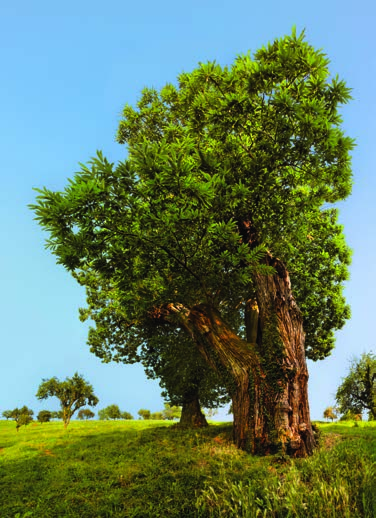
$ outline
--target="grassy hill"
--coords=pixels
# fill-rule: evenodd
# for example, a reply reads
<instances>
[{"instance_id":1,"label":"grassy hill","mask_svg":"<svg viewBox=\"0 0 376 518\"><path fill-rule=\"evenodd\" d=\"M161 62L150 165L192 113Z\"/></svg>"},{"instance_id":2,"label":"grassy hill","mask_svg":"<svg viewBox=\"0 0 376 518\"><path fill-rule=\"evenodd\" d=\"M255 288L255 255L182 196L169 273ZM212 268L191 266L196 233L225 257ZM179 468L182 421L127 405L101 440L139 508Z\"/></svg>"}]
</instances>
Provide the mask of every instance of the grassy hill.
<instances>
[{"instance_id":1,"label":"grassy hill","mask_svg":"<svg viewBox=\"0 0 376 518\"><path fill-rule=\"evenodd\" d=\"M61 422L33 423L16 431L14 422L0 421L0 518L35 518L186 517L303 517L374 518L376 514L376 423L319 424L322 434L320 450L310 459L293 461L281 455L265 457L253 457L236 449L231 443L231 424L212 424L207 430L183 431L164 421L72 422L65 432Z\"/></svg>"}]
</instances>

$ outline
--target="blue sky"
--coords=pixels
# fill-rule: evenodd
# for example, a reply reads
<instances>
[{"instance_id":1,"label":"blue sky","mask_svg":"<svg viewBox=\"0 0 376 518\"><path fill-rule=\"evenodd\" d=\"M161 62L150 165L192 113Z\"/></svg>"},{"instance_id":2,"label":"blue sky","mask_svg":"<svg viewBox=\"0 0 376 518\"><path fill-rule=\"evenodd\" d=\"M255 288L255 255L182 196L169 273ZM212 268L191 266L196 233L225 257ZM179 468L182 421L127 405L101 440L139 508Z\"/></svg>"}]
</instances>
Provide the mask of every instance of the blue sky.
<instances>
[{"instance_id":1,"label":"blue sky","mask_svg":"<svg viewBox=\"0 0 376 518\"><path fill-rule=\"evenodd\" d=\"M38 402L34 395L42 378L71 376L76 370L92 383L100 400L98 409L113 403L135 414L140 407L156 411L163 407L158 383L146 379L141 367L101 363L86 347L87 327L78 320L78 307L84 306L84 292L44 248L45 234L39 229L27 207L34 199L33 187L63 188L68 178L100 148L111 161L125 158L126 149L115 143L115 133L124 103L134 103L144 86L162 87L166 82L174 82L179 72L192 70L198 63L215 59L222 64L230 64L238 54L256 50L269 41L289 33L294 24L299 32L305 27L308 42L326 52L331 61L331 71L344 79L353 90L354 100L343 109L344 129L358 142L353 154L354 187L352 196L339 206L348 242L354 251L351 278L346 287L346 295L352 309L352 318L337 335L337 347L329 359L310 364L310 402L313 419L320 419L326 406L333 403L333 396L352 356L375 348L374 313L376 191L375 164L376 107L374 93L376 83L375 6L374 1L318 0L314 3L290 0L262 2L235 0L228 2L208 0L181 2L162 0L158 2L96 1L63 2L21 1L7 2L0 0L0 45L1 67L0 96L1 201L0 205L1 245L0 266L2 295L0 299L1 332L0 379L0 411L25 404L37 411L43 408L58 409L57 402Z\"/></svg>"}]
</instances>

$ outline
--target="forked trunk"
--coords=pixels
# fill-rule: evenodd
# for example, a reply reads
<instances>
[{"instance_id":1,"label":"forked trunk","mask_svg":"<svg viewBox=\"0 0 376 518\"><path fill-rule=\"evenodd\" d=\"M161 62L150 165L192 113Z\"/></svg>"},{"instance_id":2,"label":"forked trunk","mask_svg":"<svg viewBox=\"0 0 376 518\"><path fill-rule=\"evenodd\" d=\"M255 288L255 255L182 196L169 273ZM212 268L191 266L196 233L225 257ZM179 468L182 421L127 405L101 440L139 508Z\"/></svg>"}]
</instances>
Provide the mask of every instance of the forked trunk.
<instances>
[{"instance_id":1,"label":"forked trunk","mask_svg":"<svg viewBox=\"0 0 376 518\"><path fill-rule=\"evenodd\" d=\"M205 416L202 412L199 401L197 392L193 392L189 394L186 394L183 399L182 410L179 426L185 428L199 428L208 426Z\"/></svg>"},{"instance_id":2,"label":"forked trunk","mask_svg":"<svg viewBox=\"0 0 376 518\"><path fill-rule=\"evenodd\" d=\"M246 342L236 335L231 329L221 318L218 312L210 306L201 304L192 308L189 312L186 325L199 349L208 363L216 370L221 364L230 375L233 381L230 391L233 402L234 425L233 432L234 441L237 447L249 451L254 451L255 447L254 429L252 423L254 399L252 395L254 383L250 379L250 372L252 380L256 379L258 384L261 373L258 356L253 345Z\"/></svg>"},{"instance_id":3,"label":"forked trunk","mask_svg":"<svg viewBox=\"0 0 376 518\"><path fill-rule=\"evenodd\" d=\"M267 262L276 269L275 275L256 275L254 280L256 285L256 299L249 302L246 314L247 339L252 340L257 336L257 343L246 342L234 333L212 306L201 304L189 309L177 304L159 310L158 318L163 314L164 319L173 313L179 318L181 324L191 335L203 356L211 367L218 370L223 366L233 381L229 389L233 403L234 425L234 442L239 448L256 453L270 453L279 449L293 456L305 456L312 453L315 443L310 419L307 388L308 374L305 358L304 337L301 314L292 295L288 273L282 262L267 256Z\"/></svg>"}]
</instances>

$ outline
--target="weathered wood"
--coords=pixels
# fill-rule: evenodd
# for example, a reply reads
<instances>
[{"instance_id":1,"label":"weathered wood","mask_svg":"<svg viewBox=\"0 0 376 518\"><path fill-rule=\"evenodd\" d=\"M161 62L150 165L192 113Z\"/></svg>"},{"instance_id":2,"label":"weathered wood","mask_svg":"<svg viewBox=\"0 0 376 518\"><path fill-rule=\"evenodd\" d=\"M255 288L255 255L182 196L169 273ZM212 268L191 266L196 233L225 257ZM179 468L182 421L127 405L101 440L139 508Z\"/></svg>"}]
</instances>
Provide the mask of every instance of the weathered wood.
<instances>
[{"instance_id":1,"label":"weathered wood","mask_svg":"<svg viewBox=\"0 0 376 518\"><path fill-rule=\"evenodd\" d=\"M267 255L266 260L267 264L274 267L276 271L275 275L270 276L262 275L255 275L261 334L259 339L258 350L262 358L270 364L275 357L275 364L265 368L266 382L269 386L279 387L275 401L271 401L270 415L274 417L274 426L280 440L288 452L294 456L304 456L311 454L315 446L315 442L310 419L308 396L308 372L305 356L303 322L302 316L292 294L289 274L282 261ZM272 428L271 424L260 424L265 430L263 434L271 433L267 430Z\"/></svg>"}]
</instances>

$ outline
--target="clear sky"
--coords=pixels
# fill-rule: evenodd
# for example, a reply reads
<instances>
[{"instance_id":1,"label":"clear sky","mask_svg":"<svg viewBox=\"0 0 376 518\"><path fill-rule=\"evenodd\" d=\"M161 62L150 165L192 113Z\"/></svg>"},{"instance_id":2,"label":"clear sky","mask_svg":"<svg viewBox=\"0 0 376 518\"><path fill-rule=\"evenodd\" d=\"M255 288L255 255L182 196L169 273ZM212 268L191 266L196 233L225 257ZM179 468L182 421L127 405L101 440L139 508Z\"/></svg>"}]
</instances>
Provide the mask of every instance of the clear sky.
<instances>
[{"instance_id":1,"label":"clear sky","mask_svg":"<svg viewBox=\"0 0 376 518\"><path fill-rule=\"evenodd\" d=\"M0 412L25 404L37 411L43 408L58 409L57 402L37 402L35 393L42 378L71 376L76 370L92 383L100 400L97 409L115 403L134 414L142 407L157 411L163 407L158 383L146 379L141 367L102 363L90 353L86 343L87 327L78 320L78 307L84 306L84 292L44 247L45 234L39 229L27 207L36 198L32 187L64 188L69 177L100 148L111 161L125 158L126 149L115 143L115 133L124 103L134 103L144 86L162 87L166 82L173 82L179 73L192 70L198 63L216 59L221 64L230 64L238 54L256 50L269 41L289 33L294 23L299 33L305 27L308 42L326 52L331 61L331 71L344 79L353 90L354 100L343 109L345 131L358 142L353 154L354 187L352 196L340 205L347 241L354 250L351 278L346 287L346 295L352 309L352 318L338 334L336 348L330 358L317 363L309 362L311 417L319 420L325 407L334 402L333 396L352 356L375 348L375 232L376 210L375 150L376 122L375 88L376 84L376 5L373 0L317 0L313 2L294 0L260 2L240 0L141 1L86 1L0 1L0 147L1 153L0 254L1 296Z\"/></svg>"}]
</instances>

